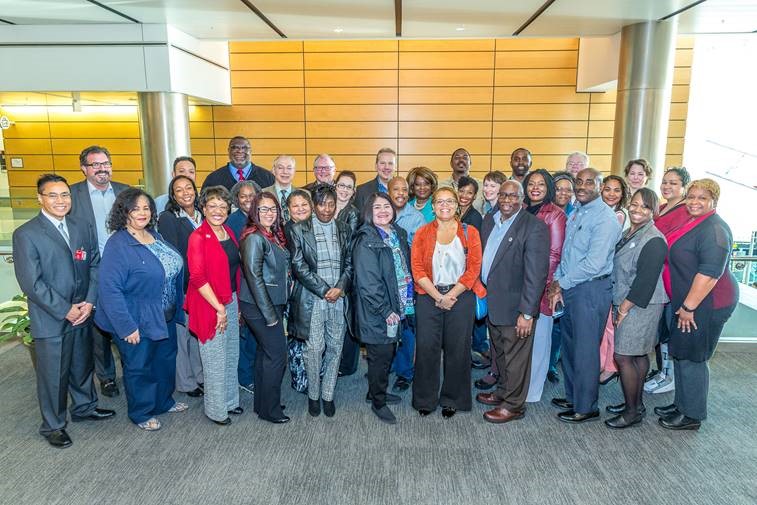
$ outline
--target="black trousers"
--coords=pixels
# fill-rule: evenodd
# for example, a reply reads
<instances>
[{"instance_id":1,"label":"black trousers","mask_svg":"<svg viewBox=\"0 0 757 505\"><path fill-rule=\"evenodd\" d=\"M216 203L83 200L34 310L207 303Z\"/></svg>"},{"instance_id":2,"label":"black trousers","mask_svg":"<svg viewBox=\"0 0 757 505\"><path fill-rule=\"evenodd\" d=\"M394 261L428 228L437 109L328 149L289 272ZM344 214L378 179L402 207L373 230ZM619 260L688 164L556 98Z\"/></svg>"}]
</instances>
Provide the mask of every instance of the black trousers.
<instances>
[{"instance_id":1,"label":"black trousers","mask_svg":"<svg viewBox=\"0 0 757 505\"><path fill-rule=\"evenodd\" d=\"M379 409L386 405L386 396L389 379L389 372L394 356L396 344L391 343L389 344L366 344L368 367L368 374L369 394L372 398L372 403L375 408Z\"/></svg>"},{"instance_id":2,"label":"black trousers","mask_svg":"<svg viewBox=\"0 0 757 505\"><path fill-rule=\"evenodd\" d=\"M437 308L431 295L418 295L416 307L417 330L416 335L416 367L413 385L413 396L412 405L417 410L435 410L438 405L468 412L472 408L471 387L471 355L470 351L475 314L475 295L469 290L458 296L458 300L450 311ZM439 387L440 367L440 357L443 364L441 392Z\"/></svg>"},{"instance_id":3,"label":"black trousers","mask_svg":"<svg viewBox=\"0 0 757 505\"><path fill-rule=\"evenodd\" d=\"M91 333L89 327L74 330L61 336L35 340L37 392L42 421L39 431L43 436L66 427L66 419L67 397L70 392L71 398L71 415L84 417L92 413L97 405L97 396L93 380L93 362Z\"/></svg>"},{"instance_id":4,"label":"black trousers","mask_svg":"<svg viewBox=\"0 0 757 505\"><path fill-rule=\"evenodd\" d=\"M254 410L261 419L268 420L279 419L283 417L283 412L281 408L281 386L287 363L287 339L284 332L283 319L283 306L277 307L278 320L277 324L271 327L267 326L264 318L260 317L260 312L253 305L240 301L240 309L246 323L257 341L257 348L254 371L255 379Z\"/></svg>"},{"instance_id":5,"label":"black trousers","mask_svg":"<svg viewBox=\"0 0 757 505\"><path fill-rule=\"evenodd\" d=\"M354 374L357 370L359 361L360 344L348 328L344 336L340 365L339 369L340 375L347 376Z\"/></svg>"}]
</instances>

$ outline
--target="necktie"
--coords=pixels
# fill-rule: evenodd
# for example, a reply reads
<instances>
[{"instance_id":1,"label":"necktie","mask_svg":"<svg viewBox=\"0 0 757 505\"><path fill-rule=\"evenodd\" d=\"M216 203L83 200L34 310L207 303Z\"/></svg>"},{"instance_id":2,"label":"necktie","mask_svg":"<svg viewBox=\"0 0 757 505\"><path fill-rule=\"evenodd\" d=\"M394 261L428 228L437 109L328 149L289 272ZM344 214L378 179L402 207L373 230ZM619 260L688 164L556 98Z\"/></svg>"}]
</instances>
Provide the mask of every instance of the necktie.
<instances>
[{"instance_id":1,"label":"necktie","mask_svg":"<svg viewBox=\"0 0 757 505\"><path fill-rule=\"evenodd\" d=\"M238 168L240 169L237 169L238 179L238 181L243 181L245 180L244 171L242 168Z\"/></svg>"},{"instance_id":2,"label":"necktie","mask_svg":"<svg viewBox=\"0 0 757 505\"><path fill-rule=\"evenodd\" d=\"M286 204L286 191L284 190L280 190L281 197L280 199L280 203L282 210L282 217L285 222L290 220L288 219L290 219L288 208Z\"/></svg>"},{"instance_id":3,"label":"necktie","mask_svg":"<svg viewBox=\"0 0 757 505\"><path fill-rule=\"evenodd\" d=\"M65 241L69 247L70 249L70 241L69 236L65 230L63 222L59 222L58 228Z\"/></svg>"}]
</instances>

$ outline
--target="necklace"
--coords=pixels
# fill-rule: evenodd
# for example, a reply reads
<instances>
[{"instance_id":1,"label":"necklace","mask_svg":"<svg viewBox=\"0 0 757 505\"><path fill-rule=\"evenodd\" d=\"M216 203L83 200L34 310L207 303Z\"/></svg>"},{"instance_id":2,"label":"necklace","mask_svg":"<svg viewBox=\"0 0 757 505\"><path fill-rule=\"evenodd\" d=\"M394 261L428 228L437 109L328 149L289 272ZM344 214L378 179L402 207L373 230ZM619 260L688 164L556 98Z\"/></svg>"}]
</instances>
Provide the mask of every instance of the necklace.
<instances>
[{"instance_id":1,"label":"necklace","mask_svg":"<svg viewBox=\"0 0 757 505\"><path fill-rule=\"evenodd\" d=\"M420 200L416 198L416 200L414 203L415 208L418 210L422 210L425 206L428 199L424 200L421 204L420 201Z\"/></svg>"}]
</instances>

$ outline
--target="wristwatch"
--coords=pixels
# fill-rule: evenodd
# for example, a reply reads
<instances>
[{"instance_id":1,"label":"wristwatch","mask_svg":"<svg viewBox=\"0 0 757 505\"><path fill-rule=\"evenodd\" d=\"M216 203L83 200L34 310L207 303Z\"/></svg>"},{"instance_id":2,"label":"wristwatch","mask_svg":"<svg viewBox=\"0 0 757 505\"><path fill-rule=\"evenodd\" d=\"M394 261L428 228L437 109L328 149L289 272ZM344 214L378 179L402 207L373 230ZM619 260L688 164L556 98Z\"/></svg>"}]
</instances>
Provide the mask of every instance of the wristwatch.
<instances>
[{"instance_id":1,"label":"wristwatch","mask_svg":"<svg viewBox=\"0 0 757 505\"><path fill-rule=\"evenodd\" d=\"M529 314L522 314L523 318L527 321L529 321L533 319L533 318L534 317Z\"/></svg>"},{"instance_id":2,"label":"wristwatch","mask_svg":"<svg viewBox=\"0 0 757 505\"><path fill-rule=\"evenodd\" d=\"M695 309L691 309L687 307L683 302L681 305L681 307L682 309L687 312L692 313L696 310Z\"/></svg>"}]
</instances>

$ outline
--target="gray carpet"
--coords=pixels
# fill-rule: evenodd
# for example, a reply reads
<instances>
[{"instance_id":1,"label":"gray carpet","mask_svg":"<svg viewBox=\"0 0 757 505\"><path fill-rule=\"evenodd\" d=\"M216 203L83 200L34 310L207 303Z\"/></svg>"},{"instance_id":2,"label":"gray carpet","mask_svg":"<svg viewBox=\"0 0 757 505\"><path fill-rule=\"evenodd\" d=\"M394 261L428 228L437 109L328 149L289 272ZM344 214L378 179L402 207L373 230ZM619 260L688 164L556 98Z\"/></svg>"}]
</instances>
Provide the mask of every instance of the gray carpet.
<instances>
[{"instance_id":1,"label":"gray carpet","mask_svg":"<svg viewBox=\"0 0 757 505\"><path fill-rule=\"evenodd\" d=\"M364 360L357 375L340 379L336 395L337 415L333 419L308 417L305 397L285 388L284 402L293 421L280 427L259 420L251 414L252 396L242 393L243 407L248 410L229 427L214 426L203 416L201 400L177 394L176 398L191 404L188 413L162 415L163 430L144 434L127 420L124 395L114 400L105 398L100 403L119 412L113 421L68 424L75 446L65 450L52 449L37 433L39 418L28 351L19 346L0 354L0 503L5 504L288 504L494 504L505 503L568 504L757 504L757 354L721 352L713 359L709 418L699 432L669 432L659 427L650 411L642 426L620 432L608 430L601 421L575 427L558 422L548 400L561 391L548 383L541 403L530 406L525 419L497 427L482 421L483 405L446 421L438 413L422 419L409 407L409 395L395 410L400 421L395 427L379 423L365 401ZM618 383L602 387L600 407L622 399ZM671 403L671 393L647 397L647 408Z\"/></svg>"}]
</instances>

